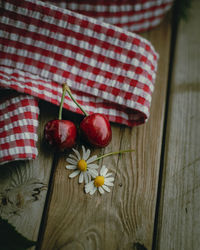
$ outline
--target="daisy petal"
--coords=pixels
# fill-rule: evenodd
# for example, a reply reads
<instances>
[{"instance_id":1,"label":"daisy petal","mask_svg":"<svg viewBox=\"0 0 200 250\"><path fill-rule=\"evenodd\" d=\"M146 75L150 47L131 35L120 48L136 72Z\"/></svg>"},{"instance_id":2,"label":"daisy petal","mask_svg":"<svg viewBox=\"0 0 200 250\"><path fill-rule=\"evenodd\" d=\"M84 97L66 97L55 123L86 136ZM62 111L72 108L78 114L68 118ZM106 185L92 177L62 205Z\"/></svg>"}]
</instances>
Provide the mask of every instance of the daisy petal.
<instances>
[{"instance_id":1,"label":"daisy petal","mask_svg":"<svg viewBox=\"0 0 200 250\"><path fill-rule=\"evenodd\" d=\"M111 174L113 173L107 173L105 176L106 178L113 175Z\"/></svg>"},{"instance_id":2,"label":"daisy petal","mask_svg":"<svg viewBox=\"0 0 200 250\"><path fill-rule=\"evenodd\" d=\"M82 146L83 155L83 159L86 161L90 155L90 151L91 150L87 149L87 151L86 151L84 146Z\"/></svg>"},{"instance_id":3,"label":"daisy petal","mask_svg":"<svg viewBox=\"0 0 200 250\"><path fill-rule=\"evenodd\" d=\"M81 172L79 176L79 183L83 183L83 173Z\"/></svg>"},{"instance_id":4,"label":"daisy petal","mask_svg":"<svg viewBox=\"0 0 200 250\"><path fill-rule=\"evenodd\" d=\"M92 190L90 191L90 195L92 195L96 192L97 188L97 187L94 186Z\"/></svg>"},{"instance_id":5,"label":"daisy petal","mask_svg":"<svg viewBox=\"0 0 200 250\"><path fill-rule=\"evenodd\" d=\"M104 194L104 191L102 187L99 187L98 189L100 193L100 194Z\"/></svg>"},{"instance_id":6,"label":"daisy petal","mask_svg":"<svg viewBox=\"0 0 200 250\"><path fill-rule=\"evenodd\" d=\"M92 190L91 187L90 187L86 185L85 188L85 192L87 193L91 191Z\"/></svg>"},{"instance_id":7,"label":"daisy petal","mask_svg":"<svg viewBox=\"0 0 200 250\"><path fill-rule=\"evenodd\" d=\"M82 145L82 146L83 158L84 156L86 151L84 145Z\"/></svg>"},{"instance_id":8,"label":"daisy petal","mask_svg":"<svg viewBox=\"0 0 200 250\"><path fill-rule=\"evenodd\" d=\"M69 157L77 161L78 161L78 159L76 155L70 154L69 153Z\"/></svg>"},{"instance_id":9,"label":"daisy petal","mask_svg":"<svg viewBox=\"0 0 200 250\"><path fill-rule=\"evenodd\" d=\"M87 172L85 172L83 173L84 177L84 182L87 184L89 181Z\"/></svg>"},{"instance_id":10,"label":"daisy petal","mask_svg":"<svg viewBox=\"0 0 200 250\"><path fill-rule=\"evenodd\" d=\"M110 192L110 189L105 185L102 186L102 187L105 191Z\"/></svg>"},{"instance_id":11,"label":"daisy petal","mask_svg":"<svg viewBox=\"0 0 200 250\"><path fill-rule=\"evenodd\" d=\"M90 182L85 185L85 192L87 193L93 190L94 185L94 181L92 181Z\"/></svg>"},{"instance_id":12,"label":"daisy petal","mask_svg":"<svg viewBox=\"0 0 200 250\"><path fill-rule=\"evenodd\" d=\"M87 160L87 164L94 162L97 158L97 155L95 155L93 156Z\"/></svg>"},{"instance_id":13,"label":"daisy petal","mask_svg":"<svg viewBox=\"0 0 200 250\"><path fill-rule=\"evenodd\" d=\"M92 191L94 187L94 181L93 181L89 182L89 183L85 185L85 192L87 193Z\"/></svg>"},{"instance_id":14,"label":"daisy petal","mask_svg":"<svg viewBox=\"0 0 200 250\"><path fill-rule=\"evenodd\" d=\"M91 182L91 176L92 175L88 174L88 182Z\"/></svg>"},{"instance_id":15,"label":"daisy petal","mask_svg":"<svg viewBox=\"0 0 200 250\"><path fill-rule=\"evenodd\" d=\"M79 161L81 158L80 153L77 151L79 150L77 150L73 148L72 149L78 158Z\"/></svg>"},{"instance_id":16,"label":"daisy petal","mask_svg":"<svg viewBox=\"0 0 200 250\"><path fill-rule=\"evenodd\" d=\"M90 149L87 149L86 154L86 159L88 159L91 153Z\"/></svg>"},{"instance_id":17,"label":"daisy petal","mask_svg":"<svg viewBox=\"0 0 200 250\"><path fill-rule=\"evenodd\" d=\"M104 184L108 186L113 186L115 185L111 182L105 180Z\"/></svg>"},{"instance_id":18,"label":"daisy petal","mask_svg":"<svg viewBox=\"0 0 200 250\"><path fill-rule=\"evenodd\" d=\"M66 165L66 168L70 170L75 170L77 167L73 165Z\"/></svg>"},{"instance_id":19,"label":"daisy petal","mask_svg":"<svg viewBox=\"0 0 200 250\"><path fill-rule=\"evenodd\" d=\"M73 159L69 158L67 158L66 161L71 164L76 165L77 165L77 161Z\"/></svg>"},{"instance_id":20,"label":"daisy petal","mask_svg":"<svg viewBox=\"0 0 200 250\"><path fill-rule=\"evenodd\" d=\"M114 181L114 177L110 177L106 178L106 181L110 182Z\"/></svg>"},{"instance_id":21,"label":"daisy petal","mask_svg":"<svg viewBox=\"0 0 200 250\"><path fill-rule=\"evenodd\" d=\"M95 178L99 175L98 174L97 170L93 169L89 169L88 171L90 175L94 178Z\"/></svg>"},{"instance_id":22,"label":"daisy petal","mask_svg":"<svg viewBox=\"0 0 200 250\"><path fill-rule=\"evenodd\" d=\"M88 164L87 168L99 169L98 168L100 167L98 165L93 163L94 164Z\"/></svg>"},{"instance_id":23,"label":"daisy petal","mask_svg":"<svg viewBox=\"0 0 200 250\"><path fill-rule=\"evenodd\" d=\"M108 170L105 165L103 165L100 171L100 175L103 176L105 176L108 171Z\"/></svg>"},{"instance_id":24,"label":"daisy petal","mask_svg":"<svg viewBox=\"0 0 200 250\"><path fill-rule=\"evenodd\" d=\"M69 175L69 178L73 178L77 176L80 172L80 170L77 170L73 172Z\"/></svg>"},{"instance_id":25,"label":"daisy petal","mask_svg":"<svg viewBox=\"0 0 200 250\"><path fill-rule=\"evenodd\" d=\"M94 186L94 181L90 181L87 185L86 183L86 187L90 187Z\"/></svg>"}]
</instances>

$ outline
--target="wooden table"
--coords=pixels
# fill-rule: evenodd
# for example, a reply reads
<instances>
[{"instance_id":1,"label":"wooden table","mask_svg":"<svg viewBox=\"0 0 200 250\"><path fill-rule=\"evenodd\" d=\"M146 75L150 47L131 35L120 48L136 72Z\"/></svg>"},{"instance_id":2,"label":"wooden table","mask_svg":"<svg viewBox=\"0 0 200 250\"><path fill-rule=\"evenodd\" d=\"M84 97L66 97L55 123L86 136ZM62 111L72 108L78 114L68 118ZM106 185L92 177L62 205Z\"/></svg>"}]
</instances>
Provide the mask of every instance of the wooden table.
<instances>
[{"instance_id":1,"label":"wooden table","mask_svg":"<svg viewBox=\"0 0 200 250\"><path fill-rule=\"evenodd\" d=\"M38 143L39 155L35 161L17 161L0 167L0 215L14 225L19 232L28 238L37 241L37 249L52 250L129 250L133 249L140 250L150 249L171 250L195 250L200 249L200 109L200 31L199 27L200 15L200 4L199 0L194 0L187 23L182 21L177 25L176 21L170 15L156 28L142 35L152 42L160 56L158 71L149 121L144 125L133 128L112 124L113 138L111 144L103 150L94 150L97 154L129 148L134 148L135 152L118 155L103 159L99 164L106 164L115 176L114 186L111 193L107 193L102 196L98 193L92 196L84 194L83 185L78 184L77 178L70 180L68 176L70 171L66 170L66 158L70 151L62 154L58 154L46 147L43 141L43 127L47 121L57 116L59 107L40 101L40 112L39 139ZM66 120L69 117L77 123L82 117L64 110L63 116Z\"/></svg>"}]
</instances>

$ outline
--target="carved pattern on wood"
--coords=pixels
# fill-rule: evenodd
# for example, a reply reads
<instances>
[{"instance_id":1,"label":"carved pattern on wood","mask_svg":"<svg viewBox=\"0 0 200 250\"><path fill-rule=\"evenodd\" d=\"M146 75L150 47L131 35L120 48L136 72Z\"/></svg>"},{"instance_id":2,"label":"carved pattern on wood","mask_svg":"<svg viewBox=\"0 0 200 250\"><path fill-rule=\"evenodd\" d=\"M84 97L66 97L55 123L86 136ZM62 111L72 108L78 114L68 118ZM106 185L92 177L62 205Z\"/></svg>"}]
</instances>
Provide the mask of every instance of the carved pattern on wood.
<instances>
[{"instance_id":1,"label":"carved pattern on wood","mask_svg":"<svg viewBox=\"0 0 200 250\"><path fill-rule=\"evenodd\" d=\"M8 218L13 215L20 215L20 214L24 209L28 208L31 203L36 201L39 200L41 192L47 188L47 185L41 182L36 179L31 179L26 182L22 183L20 183L14 187L11 187L4 190L0 193L0 216L3 218Z\"/></svg>"}]
</instances>

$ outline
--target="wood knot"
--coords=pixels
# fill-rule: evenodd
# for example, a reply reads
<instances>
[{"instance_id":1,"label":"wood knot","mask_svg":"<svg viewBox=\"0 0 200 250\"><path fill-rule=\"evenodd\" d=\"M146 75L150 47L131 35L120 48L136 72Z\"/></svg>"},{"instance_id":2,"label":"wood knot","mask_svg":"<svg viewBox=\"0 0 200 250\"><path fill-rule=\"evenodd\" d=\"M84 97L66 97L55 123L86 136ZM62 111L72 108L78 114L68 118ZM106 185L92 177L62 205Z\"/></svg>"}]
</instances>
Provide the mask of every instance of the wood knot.
<instances>
[{"instance_id":1,"label":"wood knot","mask_svg":"<svg viewBox=\"0 0 200 250\"><path fill-rule=\"evenodd\" d=\"M7 218L12 215L20 213L22 209L24 209L28 207L34 202L39 200L41 196L42 191L47 189L47 185L39 181L34 179L31 179L23 183L20 183L13 187L13 186L8 188L4 190L0 194L0 216Z\"/></svg>"},{"instance_id":2,"label":"wood knot","mask_svg":"<svg viewBox=\"0 0 200 250\"><path fill-rule=\"evenodd\" d=\"M0 205L6 206L8 202L7 197L2 197L0 201Z\"/></svg>"},{"instance_id":3,"label":"wood knot","mask_svg":"<svg viewBox=\"0 0 200 250\"><path fill-rule=\"evenodd\" d=\"M133 250L147 250L147 249L144 245L139 243L140 242L137 242L133 244Z\"/></svg>"}]
</instances>

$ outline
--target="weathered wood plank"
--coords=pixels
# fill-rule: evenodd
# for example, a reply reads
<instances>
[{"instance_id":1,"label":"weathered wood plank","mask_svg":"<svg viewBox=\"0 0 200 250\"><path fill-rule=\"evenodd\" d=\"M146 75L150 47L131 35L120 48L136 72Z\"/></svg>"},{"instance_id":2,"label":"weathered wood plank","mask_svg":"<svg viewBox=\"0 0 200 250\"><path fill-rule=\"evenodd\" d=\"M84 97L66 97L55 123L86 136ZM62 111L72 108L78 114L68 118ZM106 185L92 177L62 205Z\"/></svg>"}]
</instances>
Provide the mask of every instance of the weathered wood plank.
<instances>
[{"instance_id":1,"label":"weathered wood plank","mask_svg":"<svg viewBox=\"0 0 200 250\"><path fill-rule=\"evenodd\" d=\"M20 233L31 240L37 240L47 191L54 153L48 149L43 145L43 128L45 123L54 116L57 109L53 105L49 109L49 104L42 102L41 108L40 113L41 111L40 122L38 132L39 137L38 146L39 155L37 159L32 161L17 161L0 166L0 216L8 220L12 224L13 224Z\"/></svg>"},{"instance_id":2,"label":"weathered wood plank","mask_svg":"<svg viewBox=\"0 0 200 250\"><path fill-rule=\"evenodd\" d=\"M200 243L200 154L200 111L200 76L199 72L200 66L200 34L199 30L200 16L199 14L200 4L199 0L194 0L190 12L189 18L187 22L181 21L178 29L174 63L171 86L167 124L166 142L164 164L162 190L157 237L157 249L166 250L177 249L186 250L195 250L199 249Z\"/></svg>"},{"instance_id":3,"label":"weathered wood plank","mask_svg":"<svg viewBox=\"0 0 200 250\"><path fill-rule=\"evenodd\" d=\"M151 111L151 117L149 121L146 125L131 129L117 125L112 125L113 135L112 143L106 148L106 152L113 151L120 149L135 148L136 152L127 154L120 157L116 156L104 159L102 164L106 164L115 176L115 185L111 193L101 196L97 194L91 196L84 194L83 185L78 185L78 179L67 179L70 172L65 169L66 162L65 159L68 154L60 155L53 181L53 190L45 226L44 236L41 245L41 249L56 249L75 250L84 249L88 250L101 249L106 250L127 249L151 249L154 219L158 179L164 113L169 59L171 30L169 21L167 19L160 26L144 35L151 40L160 55L160 60L156 84Z\"/></svg>"}]
</instances>

